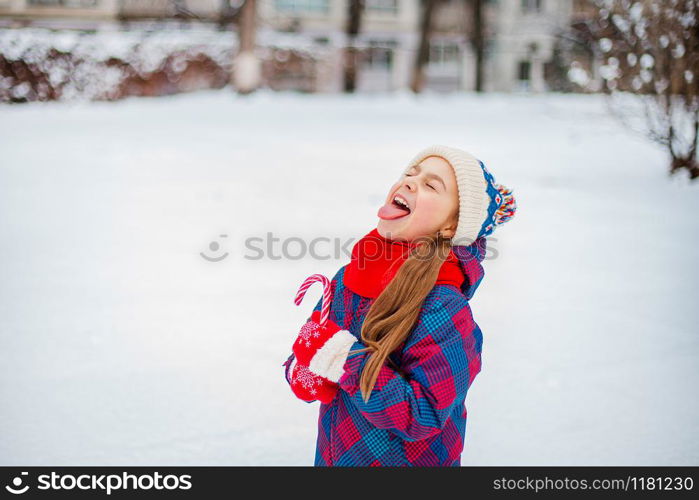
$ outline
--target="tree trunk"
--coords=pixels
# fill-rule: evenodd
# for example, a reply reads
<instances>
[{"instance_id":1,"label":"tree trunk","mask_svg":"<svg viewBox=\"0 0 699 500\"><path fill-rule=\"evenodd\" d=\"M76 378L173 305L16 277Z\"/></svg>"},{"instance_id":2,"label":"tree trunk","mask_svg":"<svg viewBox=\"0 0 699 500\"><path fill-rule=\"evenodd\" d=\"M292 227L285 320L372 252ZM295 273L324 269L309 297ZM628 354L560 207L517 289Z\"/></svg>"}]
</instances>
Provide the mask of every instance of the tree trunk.
<instances>
[{"instance_id":1,"label":"tree trunk","mask_svg":"<svg viewBox=\"0 0 699 500\"><path fill-rule=\"evenodd\" d=\"M357 75L359 63L359 53L355 46L356 37L360 31L363 10L364 8L364 0L350 0L348 3L348 15L346 28L347 42L343 55L344 77L344 92L351 93L356 90L357 82Z\"/></svg>"},{"instance_id":2,"label":"tree trunk","mask_svg":"<svg viewBox=\"0 0 699 500\"><path fill-rule=\"evenodd\" d=\"M438 0L424 0L424 7L421 18L421 29L419 46L415 61L412 79L410 87L413 92L418 93L423 90L425 82L424 67L429 60L429 53L430 47L429 42L432 30L432 18Z\"/></svg>"},{"instance_id":3,"label":"tree trunk","mask_svg":"<svg viewBox=\"0 0 699 500\"><path fill-rule=\"evenodd\" d=\"M485 21L483 11L483 0L471 0L472 4L473 29L472 38L472 43L475 54L475 89L478 93L483 91L484 75L484 52L485 42L484 35Z\"/></svg>"},{"instance_id":4,"label":"tree trunk","mask_svg":"<svg viewBox=\"0 0 699 500\"><path fill-rule=\"evenodd\" d=\"M233 74L234 85L238 92L242 94L247 94L251 93L259 86L260 80L260 62L254 51L255 47L256 11L256 0L246 0L241 8L240 20L238 28L239 38L239 50L235 60Z\"/></svg>"},{"instance_id":5,"label":"tree trunk","mask_svg":"<svg viewBox=\"0 0 699 500\"><path fill-rule=\"evenodd\" d=\"M672 146L671 141L668 145L671 157L670 173L673 174L680 170L685 169L687 170L690 178L692 180L699 178L699 158L697 154L697 142L699 139L699 115L695 115L692 129L693 135L692 145L687 155L680 155L676 154Z\"/></svg>"}]
</instances>

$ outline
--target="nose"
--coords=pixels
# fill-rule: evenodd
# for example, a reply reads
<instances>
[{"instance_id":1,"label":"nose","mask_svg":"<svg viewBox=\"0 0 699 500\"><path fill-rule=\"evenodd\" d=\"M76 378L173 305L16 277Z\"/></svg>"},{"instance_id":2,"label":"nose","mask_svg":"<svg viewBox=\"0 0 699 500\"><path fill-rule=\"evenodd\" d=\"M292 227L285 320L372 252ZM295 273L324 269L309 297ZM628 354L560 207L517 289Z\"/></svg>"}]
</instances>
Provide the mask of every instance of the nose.
<instances>
[{"instance_id":1,"label":"nose","mask_svg":"<svg viewBox=\"0 0 699 500\"><path fill-rule=\"evenodd\" d=\"M415 181L411 178L406 178L404 184L408 190L412 192L416 190Z\"/></svg>"}]
</instances>

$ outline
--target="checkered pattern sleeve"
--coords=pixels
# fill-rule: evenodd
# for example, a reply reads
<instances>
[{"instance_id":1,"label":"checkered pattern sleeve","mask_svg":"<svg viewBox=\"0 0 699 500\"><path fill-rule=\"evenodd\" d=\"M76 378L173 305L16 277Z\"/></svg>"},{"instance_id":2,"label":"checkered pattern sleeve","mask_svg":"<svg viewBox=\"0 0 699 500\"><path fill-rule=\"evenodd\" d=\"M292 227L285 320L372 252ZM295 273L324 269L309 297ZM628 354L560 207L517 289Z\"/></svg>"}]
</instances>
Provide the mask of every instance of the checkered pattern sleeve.
<instances>
[{"instance_id":1,"label":"checkered pattern sleeve","mask_svg":"<svg viewBox=\"0 0 699 500\"><path fill-rule=\"evenodd\" d=\"M444 427L455 405L464 403L467 390L480 369L482 336L479 328L473 319L468 301L464 296L450 295L437 298L429 308L423 309L416 325L407 340L403 351L401 365L405 378L386 363L381 367L377 380L368 400L364 402L359 386L360 373L371 352L351 353L366 346L359 340L353 344L344 365L345 372L339 380L340 389L349 395L352 402L366 419L378 428L390 430L406 441L422 440L439 433Z\"/></svg>"}]
</instances>

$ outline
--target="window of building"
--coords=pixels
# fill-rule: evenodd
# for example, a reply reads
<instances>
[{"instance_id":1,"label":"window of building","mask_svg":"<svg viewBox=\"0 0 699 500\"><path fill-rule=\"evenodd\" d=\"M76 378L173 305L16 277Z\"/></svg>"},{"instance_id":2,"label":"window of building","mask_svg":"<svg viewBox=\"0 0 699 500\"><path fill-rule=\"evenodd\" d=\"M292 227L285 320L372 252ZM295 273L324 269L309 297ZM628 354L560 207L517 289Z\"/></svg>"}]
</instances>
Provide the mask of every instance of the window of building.
<instances>
[{"instance_id":1,"label":"window of building","mask_svg":"<svg viewBox=\"0 0 699 500\"><path fill-rule=\"evenodd\" d=\"M398 43L394 40L369 40L368 43L369 47L365 52L365 63L368 68L373 69L381 69L388 70L393 67L394 50Z\"/></svg>"},{"instance_id":2,"label":"window of building","mask_svg":"<svg viewBox=\"0 0 699 500\"><path fill-rule=\"evenodd\" d=\"M393 14L397 14L398 10L398 0L366 0L365 5L366 10L369 11L379 12Z\"/></svg>"},{"instance_id":3,"label":"window of building","mask_svg":"<svg viewBox=\"0 0 699 500\"><path fill-rule=\"evenodd\" d=\"M517 63L517 75L516 88L521 91L529 91L531 88L531 62L527 60L522 60Z\"/></svg>"},{"instance_id":4,"label":"window of building","mask_svg":"<svg viewBox=\"0 0 699 500\"><path fill-rule=\"evenodd\" d=\"M458 44L454 42L448 42L432 41L430 45L429 63L432 65L444 65L459 63L460 52Z\"/></svg>"},{"instance_id":5,"label":"window of building","mask_svg":"<svg viewBox=\"0 0 699 500\"><path fill-rule=\"evenodd\" d=\"M518 80L527 82L530 80L531 66L530 61L520 61L518 64Z\"/></svg>"},{"instance_id":6,"label":"window of building","mask_svg":"<svg viewBox=\"0 0 699 500\"><path fill-rule=\"evenodd\" d=\"M33 6L54 6L77 7L93 7L97 5L98 0L28 0L28 5Z\"/></svg>"},{"instance_id":7,"label":"window of building","mask_svg":"<svg viewBox=\"0 0 699 500\"><path fill-rule=\"evenodd\" d=\"M301 12L324 13L329 13L329 0L276 0L275 6L278 11L303 13Z\"/></svg>"},{"instance_id":8,"label":"window of building","mask_svg":"<svg viewBox=\"0 0 699 500\"><path fill-rule=\"evenodd\" d=\"M543 0L521 0L521 6L522 12L527 13L541 12L542 8Z\"/></svg>"}]
</instances>

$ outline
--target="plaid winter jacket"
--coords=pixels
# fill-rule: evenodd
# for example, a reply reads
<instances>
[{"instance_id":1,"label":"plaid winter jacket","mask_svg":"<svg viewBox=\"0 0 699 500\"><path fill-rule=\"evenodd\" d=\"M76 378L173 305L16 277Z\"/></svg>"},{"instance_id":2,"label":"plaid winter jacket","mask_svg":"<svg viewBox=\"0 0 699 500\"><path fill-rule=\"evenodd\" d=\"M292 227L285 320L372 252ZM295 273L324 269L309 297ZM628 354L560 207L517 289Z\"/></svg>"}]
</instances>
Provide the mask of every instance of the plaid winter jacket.
<instances>
[{"instance_id":1,"label":"plaid winter jacket","mask_svg":"<svg viewBox=\"0 0 699 500\"><path fill-rule=\"evenodd\" d=\"M485 253L486 238L479 238L472 245L453 247L466 278L460 289L453 285L436 284L425 299L416 325L402 345L389 356L395 364L387 363L383 365L368 401L364 403L359 386L361 370L370 352L355 353L351 352L366 346L361 341L360 331L365 316L374 299L355 294L343 284L344 266L333 277L331 285L333 296L329 318L357 338L344 365L344 373L338 381L339 389L334 399L328 404L320 403L315 459L315 466L459 466L464 443L467 414L465 399L468 390L481 367L482 334L472 315L469 302L484 275L481 263ZM290 383L290 370L294 361L293 352L284 363L286 380ZM315 311L322 306L319 299Z\"/></svg>"}]
</instances>

